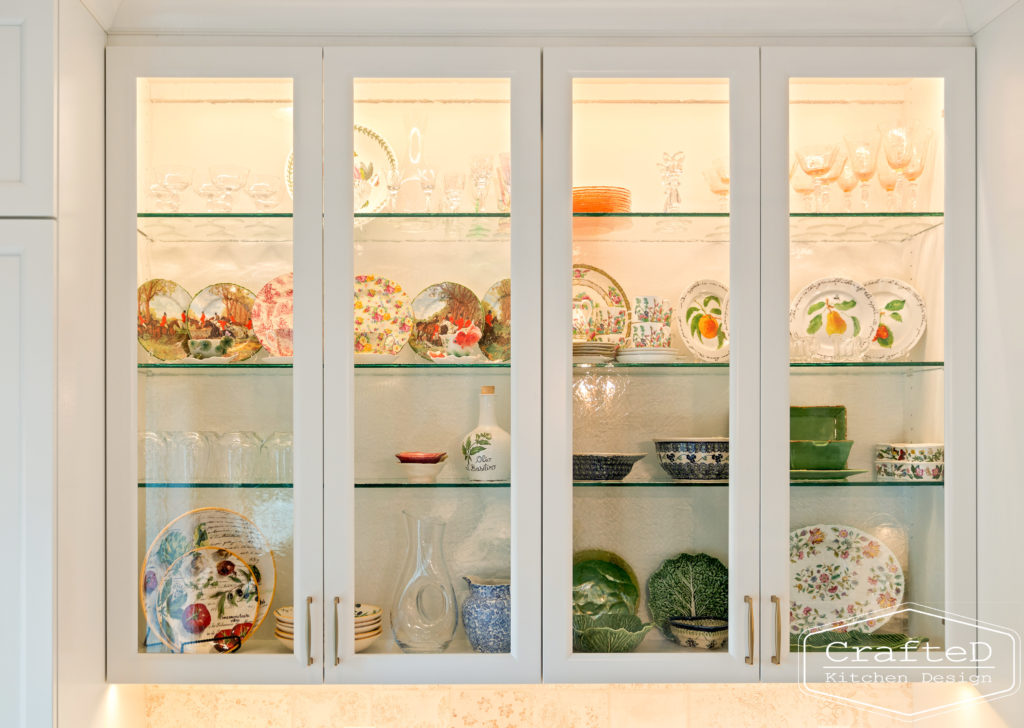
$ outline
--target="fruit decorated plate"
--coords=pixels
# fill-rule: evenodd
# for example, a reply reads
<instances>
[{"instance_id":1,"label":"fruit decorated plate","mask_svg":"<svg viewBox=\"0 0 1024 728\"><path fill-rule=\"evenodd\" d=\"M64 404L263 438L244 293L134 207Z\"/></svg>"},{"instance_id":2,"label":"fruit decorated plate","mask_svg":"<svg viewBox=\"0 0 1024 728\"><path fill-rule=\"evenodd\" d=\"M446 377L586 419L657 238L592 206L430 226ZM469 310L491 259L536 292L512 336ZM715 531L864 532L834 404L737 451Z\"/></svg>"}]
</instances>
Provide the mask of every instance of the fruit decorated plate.
<instances>
[{"instance_id":1,"label":"fruit decorated plate","mask_svg":"<svg viewBox=\"0 0 1024 728\"><path fill-rule=\"evenodd\" d=\"M679 302L678 317L678 325L683 343L695 357L702 361L712 362L727 361L729 353L728 328L728 288L716 280L701 280L692 284L682 295Z\"/></svg>"},{"instance_id":2,"label":"fruit decorated plate","mask_svg":"<svg viewBox=\"0 0 1024 728\"><path fill-rule=\"evenodd\" d=\"M481 301L484 324L480 347L486 357L493 361L508 361L511 355L511 280L507 278L494 283L487 291Z\"/></svg>"},{"instance_id":3,"label":"fruit decorated plate","mask_svg":"<svg viewBox=\"0 0 1024 728\"><path fill-rule=\"evenodd\" d=\"M377 132L365 126L354 125L353 185L355 213L378 213L388 204L388 194L385 182L388 172L397 170L397 160L393 151L388 142Z\"/></svg>"},{"instance_id":4,"label":"fruit decorated plate","mask_svg":"<svg viewBox=\"0 0 1024 728\"><path fill-rule=\"evenodd\" d=\"M253 330L252 311L255 300L254 294L245 287L231 283L216 283L205 288L193 298L188 308L188 318L189 348L192 355L200 359L224 355L234 361L242 361L254 355L262 346Z\"/></svg>"},{"instance_id":5,"label":"fruit decorated plate","mask_svg":"<svg viewBox=\"0 0 1024 728\"><path fill-rule=\"evenodd\" d=\"M162 634L157 617L157 603L158 589L172 564L187 552L204 547L221 548L239 556L251 569L258 586L259 605L253 629L257 629L268 614L275 591L276 573L273 553L265 536L254 523L240 514L223 508L205 507L186 512L166 525L153 540L144 558L140 576L140 602L150 630L173 649L173 645Z\"/></svg>"},{"instance_id":6,"label":"fruit decorated plate","mask_svg":"<svg viewBox=\"0 0 1024 728\"><path fill-rule=\"evenodd\" d=\"M140 285L137 290L138 316L138 339L143 348L154 357L163 361L173 361L183 359L189 355L188 342L189 336L186 324L186 314L192 299L191 295L176 282L160 278L147 281Z\"/></svg>"},{"instance_id":7,"label":"fruit decorated plate","mask_svg":"<svg viewBox=\"0 0 1024 728\"><path fill-rule=\"evenodd\" d=\"M169 566L157 590L156 611L161 636L177 652L234 652L251 635L260 604L258 584L251 567L235 553L222 548L203 546L184 553Z\"/></svg>"},{"instance_id":8,"label":"fruit decorated plate","mask_svg":"<svg viewBox=\"0 0 1024 728\"><path fill-rule=\"evenodd\" d=\"M400 284L386 278L371 274L355 275L354 306L354 318L355 328L354 349L358 363L381 363L393 360L408 340L411 332L413 323L408 296ZM374 360L367 359L373 354Z\"/></svg>"},{"instance_id":9,"label":"fruit decorated plate","mask_svg":"<svg viewBox=\"0 0 1024 728\"><path fill-rule=\"evenodd\" d=\"M871 295L865 287L853 280L842 278L823 278L810 283L798 293L790 308L790 334L796 339L811 338L811 354L817 359L828 361L840 361L858 358L867 348L878 327L879 314Z\"/></svg>"},{"instance_id":10,"label":"fruit decorated plate","mask_svg":"<svg viewBox=\"0 0 1024 728\"><path fill-rule=\"evenodd\" d=\"M876 361L888 361L897 360L909 354L921 338L926 328L926 318L924 302L919 293L910 285L900 280L888 278L879 278L863 284L870 294L879 312L879 321L865 354L866 359Z\"/></svg>"},{"instance_id":11,"label":"fruit decorated plate","mask_svg":"<svg viewBox=\"0 0 1024 728\"><path fill-rule=\"evenodd\" d=\"M790 632L796 635L808 629L831 626L852 620L861 615L897 607L905 596L905 581L901 566L890 548L881 540L852 526L819 524L794 530L790 535ZM852 631L873 632L886 623L890 617L884 615L855 626Z\"/></svg>"},{"instance_id":12,"label":"fruit decorated plate","mask_svg":"<svg viewBox=\"0 0 1024 728\"><path fill-rule=\"evenodd\" d=\"M579 338L574 331L574 339L608 341L622 345L628 337L631 317L628 298L620 285L606 272L596 267L583 264L574 264L572 271L572 297L574 309L578 307L587 312L587 323L581 327Z\"/></svg>"},{"instance_id":13,"label":"fruit decorated plate","mask_svg":"<svg viewBox=\"0 0 1024 728\"><path fill-rule=\"evenodd\" d=\"M469 363L486 360L481 351L479 343L483 334L483 316L479 300L472 290L460 284L452 282L442 282L431 285L419 293L412 302L413 327L409 342L414 351L423 358L440 363Z\"/></svg>"},{"instance_id":14,"label":"fruit decorated plate","mask_svg":"<svg viewBox=\"0 0 1024 728\"><path fill-rule=\"evenodd\" d=\"M601 550L588 550L574 553L573 564L573 614L596 616L607 614L635 614L638 610L640 595L640 587L634 570L623 558L612 552Z\"/></svg>"},{"instance_id":15,"label":"fruit decorated plate","mask_svg":"<svg viewBox=\"0 0 1024 728\"><path fill-rule=\"evenodd\" d=\"M264 285L258 293L252 307L253 330L265 350L273 357L290 357L294 355L293 344L293 273L289 272L273 279Z\"/></svg>"},{"instance_id":16,"label":"fruit decorated plate","mask_svg":"<svg viewBox=\"0 0 1024 728\"><path fill-rule=\"evenodd\" d=\"M806 469L802 470L790 470L790 479L794 481L803 480L842 480L854 476L863 474L869 471L862 469Z\"/></svg>"}]
</instances>

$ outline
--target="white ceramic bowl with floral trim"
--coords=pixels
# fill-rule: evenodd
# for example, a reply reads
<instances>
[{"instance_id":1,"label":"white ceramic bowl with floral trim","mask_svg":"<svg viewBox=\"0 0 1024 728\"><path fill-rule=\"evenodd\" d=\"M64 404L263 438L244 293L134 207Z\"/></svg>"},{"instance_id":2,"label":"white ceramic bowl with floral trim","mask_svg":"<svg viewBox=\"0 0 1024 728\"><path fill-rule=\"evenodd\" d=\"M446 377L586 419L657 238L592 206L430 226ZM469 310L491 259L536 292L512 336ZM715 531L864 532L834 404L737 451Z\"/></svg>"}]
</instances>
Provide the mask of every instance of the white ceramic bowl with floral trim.
<instances>
[{"instance_id":1,"label":"white ceramic bowl with floral trim","mask_svg":"<svg viewBox=\"0 0 1024 728\"><path fill-rule=\"evenodd\" d=\"M875 459L879 461L897 461L939 463L944 462L944 445L940 443L884 443L876 445Z\"/></svg>"},{"instance_id":2,"label":"white ceramic bowl with floral trim","mask_svg":"<svg viewBox=\"0 0 1024 728\"><path fill-rule=\"evenodd\" d=\"M942 481L944 477L944 462L906 462L887 460L875 460L875 475L879 480L888 481Z\"/></svg>"}]
</instances>

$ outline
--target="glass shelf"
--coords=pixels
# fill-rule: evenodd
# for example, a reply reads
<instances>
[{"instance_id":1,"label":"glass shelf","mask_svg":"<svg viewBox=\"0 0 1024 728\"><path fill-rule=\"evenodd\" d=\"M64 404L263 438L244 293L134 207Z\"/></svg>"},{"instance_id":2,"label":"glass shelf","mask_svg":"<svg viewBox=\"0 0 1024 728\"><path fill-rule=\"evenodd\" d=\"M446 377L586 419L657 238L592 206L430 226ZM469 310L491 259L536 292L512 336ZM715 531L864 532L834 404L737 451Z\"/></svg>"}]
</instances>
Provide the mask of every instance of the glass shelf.
<instances>
[{"instance_id":1,"label":"glass shelf","mask_svg":"<svg viewBox=\"0 0 1024 728\"><path fill-rule=\"evenodd\" d=\"M137 487L151 489L157 488L174 489L193 489L216 488L241 489L289 489L293 488L293 483L172 483L161 483L163 482L146 483L140 482Z\"/></svg>"},{"instance_id":2,"label":"glass shelf","mask_svg":"<svg viewBox=\"0 0 1024 728\"><path fill-rule=\"evenodd\" d=\"M942 225L944 218L942 212L909 212L893 213L860 212L856 213L790 213L790 238L793 243L810 242L852 243L856 242L877 243L902 243Z\"/></svg>"},{"instance_id":3,"label":"glass shelf","mask_svg":"<svg viewBox=\"0 0 1024 728\"><path fill-rule=\"evenodd\" d=\"M657 488L676 487L698 487L702 488L713 487L728 487L728 481L687 481L677 480L642 482L638 482L620 481L573 481L573 487L652 487Z\"/></svg>"},{"instance_id":4,"label":"glass shelf","mask_svg":"<svg viewBox=\"0 0 1024 728\"><path fill-rule=\"evenodd\" d=\"M292 241L292 213L139 213L137 224L138 234L151 243L207 242L227 242L276 243Z\"/></svg>"},{"instance_id":5,"label":"glass shelf","mask_svg":"<svg viewBox=\"0 0 1024 728\"><path fill-rule=\"evenodd\" d=\"M511 219L510 213L420 213L399 212L395 213L355 213L355 243L451 242L506 242L510 241Z\"/></svg>"},{"instance_id":6,"label":"glass shelf","mask_svg":"<svg viewBox=\"0 0 1024 728\"><path fill-rule=\"evenodd\" d=\"M795 362L790 364L791 369L800 374L818 373L839 370L853 372L863 371L885 373L914 373L924 371L943 370L943 362L935 361L912 362L908 361L886 362L861 362ZM615 361L601 364L590 364L574 363L573 368L576 374L584 374L588 372L605 374L612 373L639 373L645 371L662 372L674 370L691 370L728 372L729 362L675 362L653 363L626 363Z\"/></svg>"},{"instance_id":7,"label":"glass shelf","mask_svg":"<svg viewBox=\"0 0 1024 728\"><path fill-rule=\"evenodd\" d=\"M157 363L146 362L137 364L139 370L206 370L273 369L293 369L293 363L284 363L275 362L267 363L249 362L217 363L192 362L188 363L174 362L161 362Z\"/></svg>"},{"instance_id":8,"label":"glass shelf","mask_svg":"<svg viewBox=\"0 0 1024 728\"><path fill-rule=\"evenodd\" d=\"M411 488L415 489L434 488L510 488L510 482L468 481L456 481L421 483L412 483L398 479L382 479L357 482L354 487L361 489L368 488Z\"/></svg>"},{"instance_id":9,"label":"glass shelf","mask_svg":"<svg viewBox=\"0 0 1024 728\"><path fill-rule=\"evenodd\" d=\"M609 213L581 212L573 214L573 239L574 243L589 242L677 243L681 242L700 243L728 243L730 233L728 212L684 212L674 213L652 212Z\"/></svg>"},{"instance_id":10,"label":"glass shelf","mask_svg":"<svg viewBox=\"0 0 1024 728\"><path fill-rule=\"evenodd\" d=\"M900 481L879 481L866 474L862 476L854 476L846 480L795 480L790 482L791 487L910 487L944 487L944 481L929 480L925 481L914 481L910 480ZM867 478L861 481L856 478Z\"/></svg>"},{"instance_id":11,"label":"glass shelf","mask_svg":"<svg viewBox=\"0 0 1024 728\"><path fill-rule=\"evenodd\" d=\"M410 371L449 370L469 369L473 370L486 369L510 369L510 362L496 362L465 364L423 362L425 363L392 363L370 364L355 364L356 370L401 370Z\"/></svg>"},{"instance_id":12,"label":"glass shelf","mask_svg":"<svg viewBox=\"0 0 1024 728\"><path fill-rule=\"evenodd\" d=\"M260 371L285 373L292 371L293 363L250 363L246 362L230 363L210 363L194 362L190 363L170 362L153 363L146 362L137 364L140 373L148 374L161 373L181 373L190 371L208 373L217 372L234 373ZM466 364L436 363L414 363L356 364L354 369L368 373L400 370L401 372L421 373L435 370L448 372L456 370L510 370L510 362L502 362Z\"/></svg>"}]
</instances>

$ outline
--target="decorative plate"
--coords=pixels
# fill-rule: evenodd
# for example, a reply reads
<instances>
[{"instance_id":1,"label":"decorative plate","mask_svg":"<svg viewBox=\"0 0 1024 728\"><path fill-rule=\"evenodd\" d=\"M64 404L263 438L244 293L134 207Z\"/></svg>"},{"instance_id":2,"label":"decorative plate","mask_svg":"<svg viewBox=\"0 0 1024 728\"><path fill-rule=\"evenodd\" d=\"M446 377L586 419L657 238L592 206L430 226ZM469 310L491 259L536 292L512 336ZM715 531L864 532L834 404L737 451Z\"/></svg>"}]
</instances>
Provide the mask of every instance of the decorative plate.
<instances>
[{"instance_id":1,"label":"decorative plate","mask_svg":"<svg viewBox=\"0 0 1024 728\"><path fill-rule=\"evenodd\" d=\"M727 317L728 309L728 288L723 284L714 280L700 280L691 285L682 295L679 302L679 309L678 325L684 345L700 360L709 362L724 361L728 359L729 350Z\"/></svg>"},{"instance_id":2,"label":"decorative plate","mask_svg":"<svg viewBox=\"0 0 1024 728\"><path fill-rule=\"evenodd\" d=\"M676 641L668 620L678 617L728 618L728 570L720 560L705 553L691 554L683 553L674 558L665 560L648 579L648 607L652 620L669 640Z\"/></svg>"},{"instance_id":3,"label":"decorative plate","mask_svg":"<svg viewBox=\"0 0 1024 728\"><path fill-rule=\"evenodd\" d=\"M413 328L409 341L411 348L424 359L440 361L473 357L483 358L479 344L483 331L484 320L479 301L473 291L459 283L441 282L430 286L419 293L412 302Z\"/></svg>"},{"instance_id":4,"label":"decorative plate","mask_svg":"<svg viewBox=\"0 0 1024 728\"><path fill-rule=\"evenodd\" d=\"M595 616L611 614L635 615L639 605L640 587L634 572L627 562L616 554L597 550L580 552L574 556L573 575L573 614Z\"/></svg>"},{"instance_id":5,"label":"decorative plate","mask_svg":"<svg viewBox=\"0 0 1024 728\"><path fill-rule=\"evenodd\" d=\"M643 348L628 348L619 350L616 357L621 363L668 363L675 362L678 357L678 351L670 348L653 347Z\"/></svg>"},{"instance_id":6,"label":"decorative plate","mask_svg":"<svg viewBox=\"0 0 1024 728\"><path fill-rule=\"evenodd\" d=\"M289 272L273 279L261 288L252 307L253 330L262 345L270 355L284 357L293 356L293 273Z\"/></svg>"},{"instance_id":7,"label":"decorative plate","mask_svg":"<svg viewBox=\"0 0 1024 728\"><path fill-rule=\"evenodd\" d=\"M283 622L290 624L294 623L294 610L293 606L289 605L287 606L283 606L275 610L274 615L277 620Z\"/></svg>"},{"instance_id":8,"label":"decorative plate","mask_svg":"<svg viewBox=\"0 0 1024 728\"><path fill-rule=\"evenodd\" d=\"M796 635L808 629L835 625L875 611L897 607L902 602L905 592L905 580L900 564L888 546L879 539L851 526L819 524L795 530L790 535L791 586L790 599L790 632ZM888 615L858 625L854 631L873 632L888 621Z\"/></svg>"},{"instance_id":9,"label":"decorative plate","mask_svg":"<svg viewBox=\"0 0 1024 728\"><path fill-rule=\"evenodd\" d=\"M482 312L484 319L483 335L480 342L480 348L491 361L508 361L511 355L511 280L507 278L493 284L487 291L481 301Z\"/></svg>"},{"instance_id":10,"label":"decorative plate","mask_svg":"<svg viewBox=\"0 0 1024 728\"><path fill-rule=\"evenodd\" d=\"M918 292L908 284L900 280L888 278L878 278L863 284L871 295L879 313L879 322L865 354L865 359L877 361L890 361L900 359L909 353L922 337L926 327L926 318L924 302Z\"/></svg>"},{"instance_id":11,"label":"decorative plate","mask_svg":"<svg viewBox=\"0 0 1024 728\"><path fill-rule=\"evenodd\" d=\"M846 278L824 278L813 282L800 291L794 300L790 310L790 333L795 338L811 337L814 358L829 361L839 361L851 359L863 353L867 348L878 327L879 314L871 295L864 286Z\"/></svg>"},{"instance_id":12,"label":"decorative plate","mask_svg":"<svg viewBox=\"0 0 1024 728\"><path fill-rule=\"evenodd\" d=\"M409 339L413 324L408 297L400 284L380 276L367 274L355 276L354 306L355 328L354 351L360 355L368 354L388 356L394 358Z\"/></svg>"},{"instance_id":13,"label":"decorative plate","mask_svg":"<svg viewBox=\"0 0 1024 728\"><path fill-rule=\"evenodd\" d=\"M354 606L354 616L356 621L376 618L381 617L383 611L381 607L376 605L360 603L356 603Z\"/></svg>"},{"instance_id":14,"label":"decorative plate","mask_svg":"<svg viewBox=\"0 0 1024 728\"><path fill-rule=\"evenodd\" d=\"M868 472L868 470L860 469L809 469L805 470L790 470L790 480L839 480L862 474Z\"/></svg>"},{"instance_id":15,"label":"decorative plate","mask_svg":"<svg viewBox=\"0 0 1024 728\"><path fill-rule=\"evenodd\" d=\"M572 293L574 306L580 304L587 309L589 319L580 332L585 340L610 341L622 345L628 337L631 315L629 300L621 286L606 272L593 266L582 264L574 264L572 272Z\"/></svg>"},{"instance_id":16,"label":"decorative plate","mask_svg":"<svg viewBox=\"0 0 1024 728\"><path fill-rule=\"evenodd\" d=\"M273 553L266 538L254 523L240 514L223 508L205 507L186 512L166 525L154 539L145 556L140 576L140 601L150 630L169 647L175 648L160 631L156 607L159 587L172 564L183 554L201 547L213 547L231 551L248 564L258 585L259 607L253 629L257 629L268 614L275 590L276 572Z\"/></svg>"},{"instance_id":17,"label":"decorative plate","mask_svg":"<svg viewBox=\"0 0 1024 728\"><path fill-rule=\"evenodd\" d=\"M188 356L189 352L187 343L189 336L186 324L186 313L192 298L190 294L176 282L160 278L147 281L140 285L137 290L138 312L138 339L143 348L154 357L163 361L172 361L182 359Z\"/></svg>"},{"instance_id":18,"label":"decorative plate","mask_svg":"<svg viewBox=\"0 0 1024 728\"><path fill-rule=\"evenodd\" d=\"M394 153L388 142L375 131L365 126L354 125L353 187L354 195L354 212L359 213L378 213L388 204L388 195L385 180L389 171L397 170L397 161Z\"/></svg>"},{"instance_id":19,"label":"decorative plate","mask_svg":"<svg viewBox=\"0 0 1024 728\"><path fill-rule=\"evenodd\" d=\"M234 361L241 361L254 355L262 347L253 330L252 309L256 298L250 290L239 285L230 283L217 283L203 289L192 300L188 308L188 318L189 348L192 355L200 359L223 355Z\"/></svg>"},{"instance_id":20,"label":"decorative plate","mask_svg":"<svg viewBox=\"0 0 1024 728\"><path fill-rule=\"evenodd\" d=\"M174 561L167 571L157 591L156 612L162 634L175 650L181 652L234 652L252 633L259 606L258 584L253 572L247 563L236 554L226 549L205 546L187 552Z\"/></svg>"}]
</instances>

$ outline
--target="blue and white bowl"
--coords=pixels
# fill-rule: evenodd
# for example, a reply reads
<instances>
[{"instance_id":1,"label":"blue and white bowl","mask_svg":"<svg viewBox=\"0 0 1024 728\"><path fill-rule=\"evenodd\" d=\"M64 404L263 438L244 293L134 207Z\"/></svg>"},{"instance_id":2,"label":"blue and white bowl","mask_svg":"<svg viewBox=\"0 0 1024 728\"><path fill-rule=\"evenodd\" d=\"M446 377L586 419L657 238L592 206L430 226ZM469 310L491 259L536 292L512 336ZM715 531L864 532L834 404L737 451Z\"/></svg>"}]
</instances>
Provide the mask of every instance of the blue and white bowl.
<instances>
[{"instance_id":1,"label":"blue and white bowl","mask_svg":"<svg viewBox=\"0 0 1024 728\"><path fill-rule=\"evenodd\" d=\"M645 453L587 453L583 454L573 454L573 479L579 481L604 481L621 480L627 476L636 462L645 457Z\"/></svg>"},{"instance_id":2,"label":"blue and white bowl","mask_svg":"<svg viewBox=\"0 0 1024 728\"><path fill-rule=\"evenodd\" d=\"M729 480L729 438L715 437L713 438L656 438L654 442L661 467L672 479L685 480Z\"/></svg>"}]
</instances>

